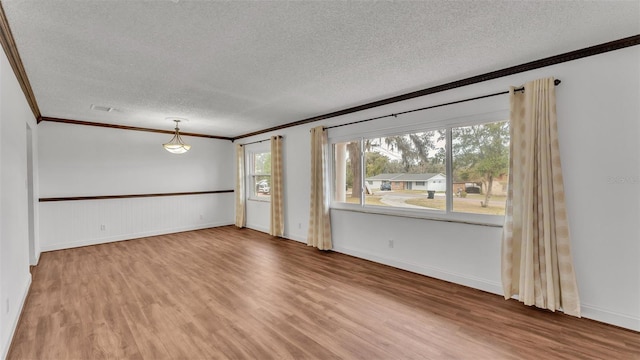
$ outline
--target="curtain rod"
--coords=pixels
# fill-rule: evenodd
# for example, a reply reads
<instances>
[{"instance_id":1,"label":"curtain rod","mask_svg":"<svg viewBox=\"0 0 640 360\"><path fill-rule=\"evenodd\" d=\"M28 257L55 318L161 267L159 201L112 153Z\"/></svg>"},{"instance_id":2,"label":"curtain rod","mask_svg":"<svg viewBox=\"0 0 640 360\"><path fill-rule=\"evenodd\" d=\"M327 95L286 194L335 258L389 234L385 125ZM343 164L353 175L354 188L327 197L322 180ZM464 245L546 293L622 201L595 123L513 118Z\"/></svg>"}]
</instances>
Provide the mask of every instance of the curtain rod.
<instances>
[{"instance_id":1,"label":"curtain rod","mask_svg":"<svg viewBox=\"0 0 640 360\"><path fill-rule=\"evenodd\" d=\"M242 144L239 145L243 146L251 144L259 143L272 140L270 139L272 138L266 138L268 139L264 139L255 141ZM279 135L275 136L278 138L282 138L284 136Z\"/></svg>"},{"instance_id":2,"label":"curtain rod","mask_svg":"<svg viewBox=\"0 0 640 360\"><path fill-rule=\"evenodd\" d=\"M405 111L366 119L347 123L338 125L329 126L322 128L325 130L345 126L376 120L389 117L396 117L400 115L440 107L461 103L495 96L507 94L510 92L508 91L504 91L500 92L474 97L436 105L409 110ZM555 78L554 85L557 86L561 83L561 80ZM524 91L524 87L514 89L515 92L519 92Z\"/></svg>"}]
</instances>

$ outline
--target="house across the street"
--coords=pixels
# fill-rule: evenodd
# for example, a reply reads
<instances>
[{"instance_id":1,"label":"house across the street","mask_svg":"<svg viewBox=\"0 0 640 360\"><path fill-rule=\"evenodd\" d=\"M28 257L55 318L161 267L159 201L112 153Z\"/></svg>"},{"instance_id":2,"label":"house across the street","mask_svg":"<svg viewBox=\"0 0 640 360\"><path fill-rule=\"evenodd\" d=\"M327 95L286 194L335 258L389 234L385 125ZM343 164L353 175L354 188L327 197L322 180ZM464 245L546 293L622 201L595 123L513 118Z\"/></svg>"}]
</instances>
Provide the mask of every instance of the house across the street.
<instances>
[{"instance_id":1,"label":"house across the street","mask_svg":"<svg viewBox=\"0 0 640 360\"><path fill-rule=\"evenodd\" d=\"M366 178L367 184L370 189L375 190L381 189L383 184L390 184L391 190L413 190L438 191L446 191L446 177L441 173L427 173L419 174L393 173L389 174L386 173Z\"/></svg>"}]
</instances>

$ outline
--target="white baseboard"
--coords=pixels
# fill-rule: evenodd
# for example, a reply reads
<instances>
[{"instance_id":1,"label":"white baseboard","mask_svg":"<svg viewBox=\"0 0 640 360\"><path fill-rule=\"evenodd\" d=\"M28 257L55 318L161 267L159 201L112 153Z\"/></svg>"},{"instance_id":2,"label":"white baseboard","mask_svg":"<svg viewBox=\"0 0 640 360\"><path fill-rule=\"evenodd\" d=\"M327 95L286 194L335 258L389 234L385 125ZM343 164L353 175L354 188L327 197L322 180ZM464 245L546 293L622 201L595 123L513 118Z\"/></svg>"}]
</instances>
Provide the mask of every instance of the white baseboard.
<instances>
[{"instance_id":1,"label":"white baseboard","mask_svg":"<svg viewBox=\"0 0 640 360\"><path fill-rule=\"evenodd\" d=\"M134 239L152 236L164 235L174 233L224 226L233 225L233 222L217 222L215 223L211 223L188 226L142 232L116 235L116 236L105 237L78 241L43 245L40 247L42 252L67 249L73 248L107 243Z\"/></svg>"},{"instance_id":2,"label":"white baseboard","mask_svg":"<svg viewBox=\"0 0 640 360\"><path fill-rule=\"evenodd\" d=\"M582 317L617 326L640 332L640 318L608 310L589 304L581 304L581 313Z\"/></svg>"},{"instance_id":3,"label":"white baseboard","mask_svg":"<svg viewBox=\"0 0 640 360\"><path fill-rule=\"evenodd\" d=\"M341 247L334 247L333 251L372 261L423 275L461 285L477 289L499 295L503 294L501 284L483 279L460 274L433 267L415 264L403 261L382 257L365 252L357 250Z\"/></svg>"},{"instance_id":4,"label":"white baseboard","mask_svg":"<svg viewBox=\"0 0 640 360\"><path fill-rule=\"evenodd\" d=\"M30 263L30 266L36 266L38 265L41 253L41 252L42 251L38 250L35 257L35 263Z\"/></svg>"},{"instance_id":5,"label":"white baseboard","mask_svg":"<svg viewBox=\"0 0 640 360\"><path fill-rule=\"evenodd\" d=\"M284 234L282 238L296 241L307 244L306 234L305 236L298 234ZM269 229L264 227L251 225L247 225L246 228L247 228L269 234Z\"/></svg>"},{"instance_id":6,"label":"white baseboard","mask_svg":"<svg viewBox=\"0 0 640 360\"><path fill-rule=\"evenodd\" d=\"M281 237L285 239L297 241L306 244L307 241L306 236L304 236L297 234L285 234ZM246 226L247 228L269 234L269 229L261 227L262 226L256 226L250 225L252 226Z\"/></svg>"},{"instance_id":7,"label":"white baseboard","mask_svg":"<svg viewBox=\"0 0 640 360\"><path fill-rule=\"evenodd\" d=\"M442 280L481 290L501 296L503 295L502 286L498 283L455 273L448 271L432 267L410 263L382 257L358 250L340 247L335 247L333 251L376 262ZM581 309L582 317L636 331L640 331L640 318L608 310L588 304L581 303Z\"/></svg>"},{"instance_id":8,"label":"white baseboard","mask_svg":"<svg viewBox=\"0 0 640 360\"><path fill-rule=\"evenodd\" d=\"M271 229L260 226L250 225L246 225L246 228L254 230L268 234L270 230Z\"/></svg>"},{"instance_id":9,"label":"white baseboard","mask_svg":"<svg viewBox=\"0 0 640 360\"><path fill-rule=\"evenodd\" d=\"M303 243L307 244L307 239L306 235L294 234L286 234L285 233L284 238L291 240L297 241Z\"/></svg>"},{"instance_id":10,"label":"white baseboard","mask_svg":"<svg viewBox=\"0 0 640 360\"><path fill-rule=\"evenodd\" d=\"M24 287L22 296L19 304L17 310L16 315L11 323L11 326L9 330L9 335L7 341L4 345L2 351L2 355L1 359L5 359L8 355L9 350L18 325L19 320L23 310L30 288L32 280L31 274L29 274L26 286Z\"/></svg>"}]
</instances>

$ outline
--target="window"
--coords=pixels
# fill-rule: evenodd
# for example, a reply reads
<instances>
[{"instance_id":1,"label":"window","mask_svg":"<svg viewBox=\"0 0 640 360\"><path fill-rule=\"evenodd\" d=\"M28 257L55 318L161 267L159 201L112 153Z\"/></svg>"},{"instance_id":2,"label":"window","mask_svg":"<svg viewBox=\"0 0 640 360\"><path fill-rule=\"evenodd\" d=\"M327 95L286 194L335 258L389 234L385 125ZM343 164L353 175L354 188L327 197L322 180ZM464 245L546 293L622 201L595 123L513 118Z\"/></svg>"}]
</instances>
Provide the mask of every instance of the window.
<instances>
[{"instance_id":1,"label":"window","mask_svg":"<svg viewBox=\"0 0 640 360\"><path fill-rule=\"evenodd\" d=\"M364 190L364 205L371 205L388 207L411 208L415 206L422 206L431 210L445 210L444 198L432 198L428 199L424 197L425 191L431 189L426 183L440 177L444 177L446 171L445 160L445 129L425 132L413 132L390 136L363 139L365 167L365 179L374 183ZM445 186L434 190L444 194Z\"/></svg>"},{"instance_id":2,"label":"window","mask_svg":"<svg viewBox=\"0 0 640 360\"><path fill-rule=\"evenodd\" d=\"M416 208L423 207L430 210L443 210L447 207L443 196L446 189L444 181L439 187L435 181L445 178L446 169L445 158L445 129L426 132L414 132L390 136L361 139L333 144L334 164L334 201L341 203L363 204L367 206L376 206L404 208ZM438 193L438 198L432 197L427 199L423 196L428 189Z\"/></svg>"},{"instance_id":3,"label":"window","mask_svg":"<svg viewBox=\"0 0 640 360\"><path fill-rule=\"evenodd\" d=\"M509 151L509 132L507 120L459 126L450 126L421 131L408 131L397 134L381 134L375 137L367 137L332 143L333 159L333 206L352 208L358 206L369 211L391 212L405 214L431 214L438 217L487 220L486 215L504 215Z\"/></svg>"},{"instance_id":4,"label":"window","mask_svg":"<svg viewBox=\"0 0 640 360\"><path fill-rule=\"evenodd\" d=\"M471 213L497 215L504 215L505 211L509 152L509 130L507 121L452 128L453 160L453 171L454 184L463 184L463 186L457 186L455 195L453 199L453 211Z\"/></svg>"},{"instance_id":5,"label":"window","mask_svg":"<svg viewBox=\"0 0 640 360\"><path fill-rule=\"evenodd\" d=\"M271 155L270 151L253 151L248 153L248 163L249 167L248 178L248 186L249 198L255 200L261 200L268 201L270 200L271 186Z\"/></svg>"},{"instance_id":6,"label":"window","mask_svg":"<svg viewBox=\"0 0 640 360\"><path fill-rule=\"evenodd\" d=\"M362 187L360 161L360 141L353 141L349 142L344 142L333 144L334 166L333 177L334 175L333 198L336 201L346 203L360 203L361 191Z\"/></svg>"}]
</instances>

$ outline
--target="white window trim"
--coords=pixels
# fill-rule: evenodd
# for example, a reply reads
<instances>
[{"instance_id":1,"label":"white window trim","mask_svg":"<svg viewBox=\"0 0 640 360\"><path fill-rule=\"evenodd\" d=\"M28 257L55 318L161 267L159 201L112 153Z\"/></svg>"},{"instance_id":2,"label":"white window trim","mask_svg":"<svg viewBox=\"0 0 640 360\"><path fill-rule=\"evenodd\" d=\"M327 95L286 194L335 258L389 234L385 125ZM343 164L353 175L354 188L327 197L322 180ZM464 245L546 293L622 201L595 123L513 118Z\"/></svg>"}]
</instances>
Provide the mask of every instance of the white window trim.
<instances>
[{"instance_id":1,"label":"white window trim","mask_svg":"<svg viewBox=\"0 0 640 360\"><path fill-rule=\"evenodd\" d=\"M255 187L253 181L254 171L254 155L261 153L266 153L271 151L270 142L263 142L261 143L251 144L246 146L245 151L245 162L246 166L245 173L246 174L245 185L247 190L247 201L265 202L268 203L271 201L271 197L260 197L256 196L255 191Z\"/></svg>"},{"instance_id":2,"label":"white window trim","mask_svg":"<svg viewBox=\"0 0 640 360\"><path fill-rule=\"evenodd\" d=\"M453 207L453 177L447 175L452 174L453 155L450 149L452 138L451 128L476 125L507 120L509 119L509 110L505 109L499 111L454 118L431 121L427 123L417 124L372 130L354 135L343 135L332 137L329 132L328 156L331 160L331 166L329 166L329 174L331 193L331 199L330 208L338 210L430 220L452 222L497 227L502 227L504 223L504 215L496 215L468 213L451 211ZM334 144L342 142L359 141L361 145L365 139L407 134L407 133L432 131L446 129L446 156L447 194L451 194L446 197L446 210L439 210L419 209L365 205L364 194L361 194L360 204L354 204L334 201L335 185L333 170L335 161L333 152ZM364 174L360 175L364 184L365 182ZM364 172L363 166L360 172Z\"/></svg>"}]
</instances>

